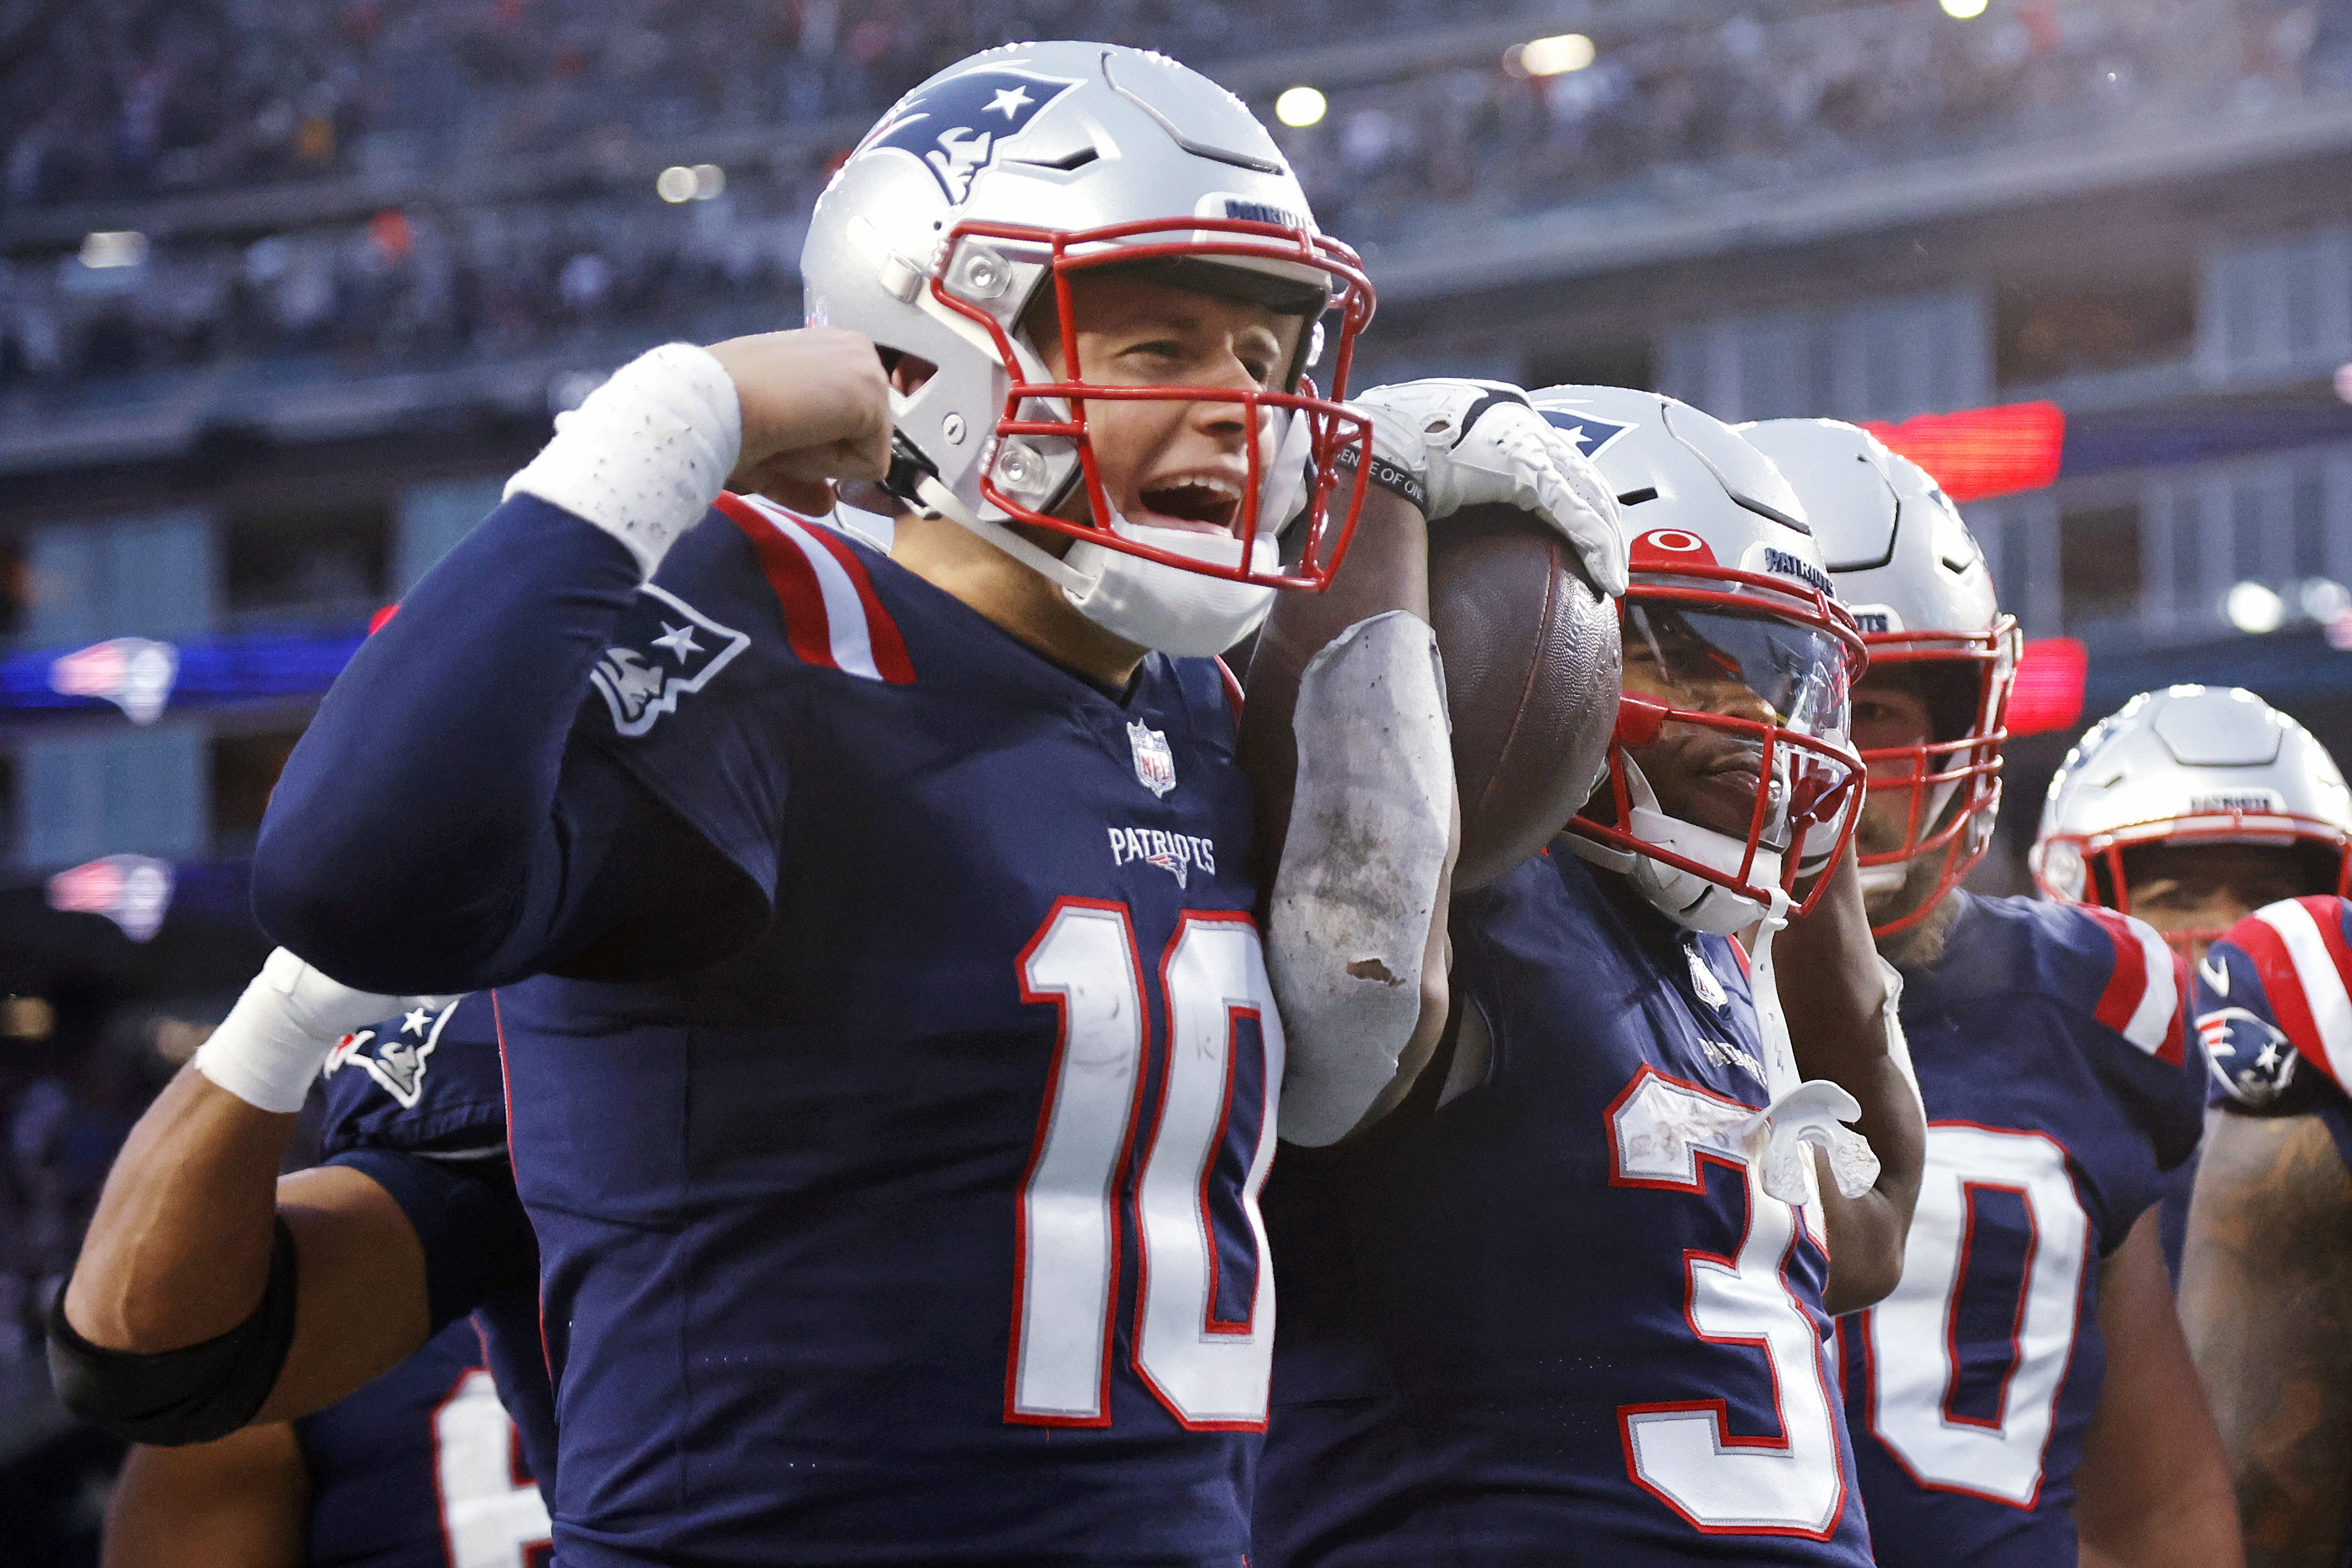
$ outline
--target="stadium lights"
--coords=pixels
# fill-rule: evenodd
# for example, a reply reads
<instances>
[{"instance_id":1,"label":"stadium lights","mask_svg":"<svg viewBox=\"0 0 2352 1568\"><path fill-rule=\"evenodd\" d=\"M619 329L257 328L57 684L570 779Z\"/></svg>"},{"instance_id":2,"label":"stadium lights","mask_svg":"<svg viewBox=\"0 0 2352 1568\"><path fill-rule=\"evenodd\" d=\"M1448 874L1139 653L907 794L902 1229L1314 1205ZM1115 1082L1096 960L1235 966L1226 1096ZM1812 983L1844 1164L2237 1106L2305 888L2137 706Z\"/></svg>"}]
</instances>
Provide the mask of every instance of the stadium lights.
<instances>
[{"instance_id":1,"label":"stadium lights","mask_svg":"<svg viewBox=\"0 0 2352 1568\"><path fill-rule=\"evenodd\" d=\"M656 191L662 200L672 205L713 199L723 192L726 181L723 170L716 164L702 163L690 166L674 165L661 171L656 181Z\"/></svg>"},{"instance_id":2,"label":"stadium lights","mask_svg":"<svg viewBox=\"0 0 2352 1568\"><path fill-rule=\"evenodd\" d=\"M1933 477L1953 502L1961 503L2045 487L2059 476L2064 439L2064 416L2054 403L2032 402L1914 417L1895 425L1864 420L1861 425L1897 454L1908 458Z\"/></svg>"},{"instance_id":3,"label":"stadium lights","mask_svg":"<svg viewBox=\"0 0 2352 1568\"><path fill-rule=\"evenodd\" d=\"M1540 37L1527 43L1511 46L1503 52L1503 67L1507 73L1519 78L1553 76L1583 69L1593 62L1597 52L1591 37L1578 33Z\"/></svg>"},{"instance_id":4,"label":"stadium lights","mask_svg":"<svg viewBox=\"0 0 2352 1568\"><path fill-rule=\"evenodd\" d=\"M2264 635L2275 631L2284 623L2286 605L2278 594L2262 584L2249 580L2235 584L2225 595L2223 605L2224 616L2238 631L2251 635Z\"/></svg>"},{"instance_id":5,"label":"stadium lights","mask_svg":"<svg viewBox=\"0 0 2352 1568\"><path fill-rule=\"evenodd\" d=\"M2070 729L2080 721L2087 679L2087 655L2084 643L2069 637L2030 640L2023 645L2005 719L2008 733L2013 737Z\"/></svg>"},{"instance_id":6,"label":"stadium lights","mask_svg":"<svg viewBox=\"0 0 2352 1568\"><path fill-rule=\"evenodd\" d=\"M143 234L134 231L95 231L87 235L78 255L82 267L92 269L133 267L142 263L147 254L148 241Z\"/></svg>"},{"instance_id":7,"label":"stadium lights","mask_svg":"<svg viewBox=\"0 0 2352 1568\"><path fill-rule=\"evenodd\" d=\"M1294 128L1306 128L1318 123L1325 116L1328 105L1325 94L1311 87L1297 86L1282 91L1276 102L1276 115L1284 125Z\"/></svg>"},{"instance_id":8,"label":"stadium lights","mask_svg":"<svg viewBox=\"0 0 2352 1568\"><path fill-rule=\"evenodd\" d=\"M1982 15L1987 8L1988 0L1940 0L1941 7L1948 16L1961 20L1972 19Z\"/></svg>"}]
</instances>

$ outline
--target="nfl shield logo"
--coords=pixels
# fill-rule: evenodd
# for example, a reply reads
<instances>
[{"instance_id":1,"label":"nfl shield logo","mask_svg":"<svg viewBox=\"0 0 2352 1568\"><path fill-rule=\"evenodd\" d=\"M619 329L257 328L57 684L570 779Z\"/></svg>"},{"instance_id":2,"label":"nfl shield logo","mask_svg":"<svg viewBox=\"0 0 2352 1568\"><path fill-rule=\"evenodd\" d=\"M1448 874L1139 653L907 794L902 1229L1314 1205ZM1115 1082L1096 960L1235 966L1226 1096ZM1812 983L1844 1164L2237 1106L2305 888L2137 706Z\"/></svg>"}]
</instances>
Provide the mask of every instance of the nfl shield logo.
<instances>
[{"instance_id":1,"label":"nfl shield logo","mask_svg":"<svg viewBox=\"0 0 2352 1568\"><path fill-rule=\"evenodd\" d=\"M1172 755L1164 733L1131 721L1127 727L1132 749L1135 770L1139 782L1158 796L1163 796L1177 785Z\"/></svg>"}]
</instances>

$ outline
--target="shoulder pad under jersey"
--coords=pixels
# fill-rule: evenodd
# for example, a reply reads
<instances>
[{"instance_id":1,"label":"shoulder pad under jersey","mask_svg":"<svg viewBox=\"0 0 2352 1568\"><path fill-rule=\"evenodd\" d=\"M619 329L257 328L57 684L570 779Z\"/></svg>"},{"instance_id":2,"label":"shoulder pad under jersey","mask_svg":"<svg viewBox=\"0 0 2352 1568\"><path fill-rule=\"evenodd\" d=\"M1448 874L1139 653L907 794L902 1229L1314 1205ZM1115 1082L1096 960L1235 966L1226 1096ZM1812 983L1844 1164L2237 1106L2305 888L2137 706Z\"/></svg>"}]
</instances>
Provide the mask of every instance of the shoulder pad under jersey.
<instances>
[{"instance_id":1,"label":"shoulder pad under jersey","mask_svg":"<svg viewBox=\"0 0 2352 1568\"><path fill-rule=\"evenodd\" d=\"M2126 914L2093 905L2061 905L2037 900L2021 901L2050 929L2056 946L2043 984L2143 1053L2179 1068L2187 1065L2188 1008L2186 965L2151 926Z\"/></svg>"}]
</instances>

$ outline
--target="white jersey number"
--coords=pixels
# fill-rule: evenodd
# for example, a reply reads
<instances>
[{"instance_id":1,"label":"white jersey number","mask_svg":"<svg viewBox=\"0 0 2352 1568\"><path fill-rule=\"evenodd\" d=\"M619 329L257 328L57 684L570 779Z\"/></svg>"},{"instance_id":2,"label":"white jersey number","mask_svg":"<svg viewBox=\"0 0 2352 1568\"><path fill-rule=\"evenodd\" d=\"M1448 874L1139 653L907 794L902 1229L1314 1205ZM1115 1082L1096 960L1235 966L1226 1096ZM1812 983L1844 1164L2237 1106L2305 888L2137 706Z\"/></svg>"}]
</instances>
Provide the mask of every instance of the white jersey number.
<instances>
[{"instance_id":1,"label":"white jersey number","mask_svg":"<svg viewBox=\"0 0 2352 1568\"><path fill-rule=\"evenodd\" d=\"M515 1427L497 1394L490 1373L478 1368L466 1373L434 1415L435 1456L444 1533L451 1568L530 1568L535 1553L550 1545L550 1517L537 1485L518 1476Z\"/></svg>"},{"instance_id":2,"label":"white jersey number","mask_svg":"<svg viewBox=\"0 0 2352 1568\"><path fill-rule=\"evenodd\" d=\"M1754 1110L1644 1068L1612 1111L1614 1180L1620 1184L1705 1194L1704 1162L1715 1161L1742 1172L1747 1188L1746 1228L1733 1258L1686 1254L1686 1315L1697 1338L1744 1358L1762 1353L1773 1382L1781 1433L1776 1437L1733 1435L1722 1399L1620 1407L1622 1440L1632 1478L1702 1532L1733 1534L1799 1534L1824 1540L1836 1530L1846 1490L1824 1334L1796 1298L1784 1277L1801 1224L1796 1207L1767 1195L1736 1136Z\"/></svg>"},{"instance_id":3,"label":"white jersey number","mask_svg":"<svg viewBox=\"0 0 2352 1568\"><path fill-rule=\"evenodd\" d=\"M2037 1499L2057 1397L2072 1354L2084 1272L2087 1263L2089 1226L2059 1144L2042 1134L1956 1124L1931 1124L1927 1130L1925 1172L1906 1248L1905 1270L1895 1291L1866 1315L1872 1373L1869 1410L1873 1429L1922 1486L1984 1497L2030 1510ZM2008 1368L1995 1417L1963 1415L1951 1408L1958 1371L1954 1329L1975 1238L1975 1192L2002 1190L2021 1200L2030 1227Z\"/></svg>"},{"instance_id":4,"label":"white jersey number","mask_svg":"<svg viewBox=\"0 0 2352 1568\"><path fill-rule=\"evenodd\" d=\"M1276 1149L1275 1093L1283 1075L1284 1046L1256 928L1242 914L1185 912L1162 962L1167 1067L1148 1120L1141 1100L1151 1034L1129 914L1124 905L1067 899L1058 905L1018 960L1024 1000L1056 1003L1062 1016L1055 1072L1021 1196L1007 1421L1048 1425L1108 1426L1112 1327L1121 1237L1118 1182L1139 1124L1150 1131L1135 1198L1141 1284L1134 1339L1137 1371L1164 1405L1187 1427L1258 1428L1265 1418L1274 1322L1273 1286L1257 1200ZM1231 1141L1252 1133L1237 1223L1244 1234L1223 1238L1257 1265L1246 1312L1220 1318L1220 1237L1209 1198L1214 1163ZM1255 1020L1263 1061L1244 1061L1238 1024Z\"/></svg>"}]
</instances>

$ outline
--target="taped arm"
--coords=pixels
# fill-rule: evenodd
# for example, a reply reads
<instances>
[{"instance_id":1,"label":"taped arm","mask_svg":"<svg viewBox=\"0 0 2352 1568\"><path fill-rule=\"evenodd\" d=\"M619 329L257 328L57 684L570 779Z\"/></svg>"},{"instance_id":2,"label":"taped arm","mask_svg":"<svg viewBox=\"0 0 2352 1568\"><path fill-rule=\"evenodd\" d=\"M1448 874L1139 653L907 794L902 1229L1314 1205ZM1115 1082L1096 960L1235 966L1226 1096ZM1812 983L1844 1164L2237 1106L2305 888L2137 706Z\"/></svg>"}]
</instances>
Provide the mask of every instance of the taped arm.
<instances>
[{"instance_id":1,"label":"taped arm","mask_svg":"<svg viewBox=\"0 0 2352 1568\"><path fill-rule=\"evenodd\" d=\"M1407 1092L1436 1046L1447 1012L1444 914L1459 831L1441 671L1428 619L1427 530L1417 506L1378 489L1367 495L1355 540L1325 593L1280 595L1253 651L1242 724L1242 756L1255 784L1270 970L1289 1047L1280 1131L1292 1142L1328 1145L1387 1113Z\"/></svg>"},{"instance_id":2,"label":"taped arm","mask_svg":"<svg viewBox=\"0 0 2352 1568\"><path fill-rule=\"evenodd\" d=\"M2347 1541L2347 1498L2352 1498L2352 1175L2319 1113L2255 1116L2220 1110L2210 1113L2189 1218L2179 1298L2182 1324L2227 1457L2246 1561L2253 1568L2338 1568Z\"/></svg>"}]
</instances>

